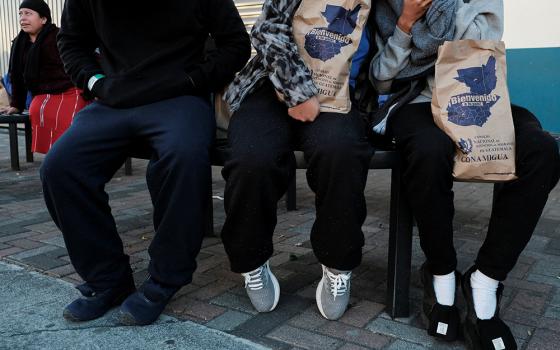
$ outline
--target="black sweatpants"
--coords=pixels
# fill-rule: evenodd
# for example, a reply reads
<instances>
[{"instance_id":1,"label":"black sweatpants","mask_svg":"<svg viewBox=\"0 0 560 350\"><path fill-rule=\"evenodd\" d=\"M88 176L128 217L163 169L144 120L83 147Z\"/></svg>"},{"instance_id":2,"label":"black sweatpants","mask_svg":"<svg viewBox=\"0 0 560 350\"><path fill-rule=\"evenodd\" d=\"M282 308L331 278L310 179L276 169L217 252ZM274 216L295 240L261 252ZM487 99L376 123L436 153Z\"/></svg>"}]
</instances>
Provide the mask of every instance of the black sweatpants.
<instances>
[{"instance_id":1,"label":"black sweatpants","mask_svg":"<svg viewBox=\"0 0 560 350\"><path fill-rule=\"evenodd\" d=\"M418 224L421 246L427 258L429 268L434 275L447 274L455 270L457 263L453 242L453 229L454 203L452 170L455 149L452 140L434 124L429 102L404 106L389 122L388 131L395 137L397 147L404 158L404 169L403 173L406 192ZM518 258L530 239L551 191L558 182L560 174L560 159L557 144L553 137L543 130L539 122L528 110L512 105L516 142L516 172L518 179L504 184L502 189L498 192L489 225L487 236L480 250L475 264L479 270L488 276L498 280L504 280L517 262Z\"/></svg>"},{"instance_id":2,"label":"black sweatpants","mask_svg":"<svg viewBox=\"0 0 560 350\"><path fill-rule=\"evenodd\" d=\"M272 237L277 221L276 215L278 201L286 191L289 183L295 173L294 149L302 149L308 163L307 180L310 187L316 195L316 220L311 231L311 241L314 252L321 263L329 267L344 270L351 270L360 264L364 238L361 228L366 216L366 207L364 193L369 163L372 152L365 135L364 122L355 110L348 114L322 113L311 123L304 123L293 119L288 115L286 106L278 101L272 86L269 82L248 97L232 117L228 133L230 156L223 169L223 175L226 181L225 196L225 208L227 216L222 233L222 238L234 272L242 273L250 271L265 263L273 253L273 242Z\"/></svg>"},{"instance_id":3,"label":"black sweatpants","mask_svg":"<svg viewBox=\"0 0 560 350\"><path fill-rule=\"evenodd\" d=\"M147 182L154 209L153 217L156 234L149 248L150 257L149 274L162 283L179 286L189 283L196 266L195 259L200 249L205 224L204 220L211 183L210 150L214 139L215 123L208 102L199 97L183 96L139 107L126 109L114 109L95 102L78 113L71 126L48 153L41 168L41 176L46 204L53 219L62 232L71 261L81 278L95 290L101 290L115 286L131 276L128 256L124 254L122 242L118 234L104 187L124 162L134 141L142 141L149 145L153 153L147 169Z\"/></svg>"}]
</instances>

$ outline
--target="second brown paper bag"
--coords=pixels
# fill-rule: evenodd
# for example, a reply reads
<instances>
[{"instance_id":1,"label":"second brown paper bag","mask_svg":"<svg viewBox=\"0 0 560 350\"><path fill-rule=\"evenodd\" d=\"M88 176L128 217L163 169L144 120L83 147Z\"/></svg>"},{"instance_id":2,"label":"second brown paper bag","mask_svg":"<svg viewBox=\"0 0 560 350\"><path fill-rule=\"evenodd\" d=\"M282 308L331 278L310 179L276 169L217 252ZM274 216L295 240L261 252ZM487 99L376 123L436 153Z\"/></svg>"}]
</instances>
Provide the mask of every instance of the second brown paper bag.
<instances>
[{"instance_id":1,"label":"second brown paper bag","mask_svg":"<svg viewBox=\"0 0 560 350\"><path fill-rule=\"evenodd\" d=\"M499 182L515 179L515 138L511 107L507 84L505 48L504 42L467 40L446 42L440 47L436 64L435 85L433 90L432 109L435 123L452 139L457 147L453 175L457 180Z\"/></svg>"}]
</instances>

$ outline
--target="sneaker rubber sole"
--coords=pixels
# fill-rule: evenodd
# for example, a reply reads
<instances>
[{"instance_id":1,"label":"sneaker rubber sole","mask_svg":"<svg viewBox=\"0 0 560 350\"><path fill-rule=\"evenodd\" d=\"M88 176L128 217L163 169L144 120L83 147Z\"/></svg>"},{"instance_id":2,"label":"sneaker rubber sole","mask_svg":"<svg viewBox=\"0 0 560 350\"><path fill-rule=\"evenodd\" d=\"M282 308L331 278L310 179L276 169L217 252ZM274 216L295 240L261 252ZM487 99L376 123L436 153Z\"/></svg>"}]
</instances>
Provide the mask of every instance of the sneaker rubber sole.
<instances>
[{"instance_id":1,"label":"sneaker rubber sole","mask_svg":"<svg viewBox=\"0 0 560 350\"><path fill-rule=\"evenodd\" d=\"M118 320L119 324L126 326L135 326L139 325L137 321L130 313L121 311L120 313L119 311Z\"/></svg>"},{"instance_id":2,"label":"sneaker rubber sole","mask_svg":"<svg viewBox=\"0 0 560 350\"><path fill-rule=\"evenodd\" d=\"M344 312L341 316L337 318L331 318L327 317L323 309L323 307L321 301L321 292L323 288L324 284L324 278L322 278L319 283L316 290L316 300L317 306L320 312L323 317L329 320L336 320L343 316L344 314Z\"/></svg>"},{"instance_id":3,"label":"sneaker rubber sole","mask_svg":"<svg viewBox=\"0 0 560 350\"><path fill-rule=\"evenodd\" d=\"M87 322L87 320L83 320L78 318L72 314L69 310L65 309L63 312L63 318L66 319L66 320L74 323Z\"/></svg>"},{"instance_id":4,"label":"sneaker rubber sole","mask_svg":"<svg viewBox=\"0 0 560 350\"><path fill-rule=\"evenodd\" d=\"M316 290L316 300L317 306L320 312L324 318L329 319L324 313L321 301L321 292L323 288L324 283L324 278L321 278L321 279Z\"/></svg>"},{"instance_id":5,"label":"sneaker rubber sole","mask_svg":"<svg viewBox=\"0 0 560 350\"><path fill-rule=\"evenodd\" d=\"M274 302L272 308L267 312L273 311L276 307L279 301L280 293L280 288L279 283L277 279L273 273L269 270L269 275L274 287L275 294L274 297Z\"/></svg>"}]
</instances>

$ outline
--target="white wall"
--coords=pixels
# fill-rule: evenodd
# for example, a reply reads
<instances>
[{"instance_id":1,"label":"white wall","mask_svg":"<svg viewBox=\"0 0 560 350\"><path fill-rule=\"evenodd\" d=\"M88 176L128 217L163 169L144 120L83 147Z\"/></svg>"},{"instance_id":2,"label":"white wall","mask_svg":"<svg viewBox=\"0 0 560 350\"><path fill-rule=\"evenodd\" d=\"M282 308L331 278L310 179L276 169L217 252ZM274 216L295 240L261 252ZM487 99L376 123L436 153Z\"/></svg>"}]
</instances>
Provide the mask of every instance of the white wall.
<instances>
[{"instance_id":1,"label":"white wall","mask_svg":"<svg viewBox=\"0 0 560 350\"><path fill-rule=\"evenodd\" d=\"M531 48L560 47L560 0L504 0L505 12L505 27L504 40L508 48Z\"/></svg>"},{"instance_id":2,"label":"white wall","mask_svg":"<svg viewBox=\"0 0 560 350\"><path fill-rule=\"evenodd\" d=\"M508 48L527 48L560 47L560 0L503 0L505 8L505 29L504 40ZM10 43L19 30L17 22L17 6L21 0L0 0L0 73L7 71ZM58 25L63 0L47 0L53 11L53 17ZM258 7L241 8L241 12L247 16L247 23L249 27L258 13ZM237 4L256 3L263 0L236 0ZM499 1L497 0L484 0L488 1Z\"/></svg>"}]
</instances>

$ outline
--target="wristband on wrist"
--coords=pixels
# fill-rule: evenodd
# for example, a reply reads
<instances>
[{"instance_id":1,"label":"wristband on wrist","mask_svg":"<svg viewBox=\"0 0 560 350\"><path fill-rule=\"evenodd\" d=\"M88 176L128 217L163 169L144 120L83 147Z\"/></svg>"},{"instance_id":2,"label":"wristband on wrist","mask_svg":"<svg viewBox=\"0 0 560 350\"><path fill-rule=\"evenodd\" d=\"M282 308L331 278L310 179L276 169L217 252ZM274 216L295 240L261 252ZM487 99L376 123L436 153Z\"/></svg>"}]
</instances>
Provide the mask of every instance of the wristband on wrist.
<instances>
[{"instance_id":1,"label":"wristband on wrist","mask_svg":"<svg viewBox=\"0 0 560 350\"><path fill-rule=\"evenodd\" d=\"M96 74L90 78L88 82L87 87L89 91L92 91L93 86L94 86L97 81L106 77L104 74Z\"/></svg>"}]
</instances>

